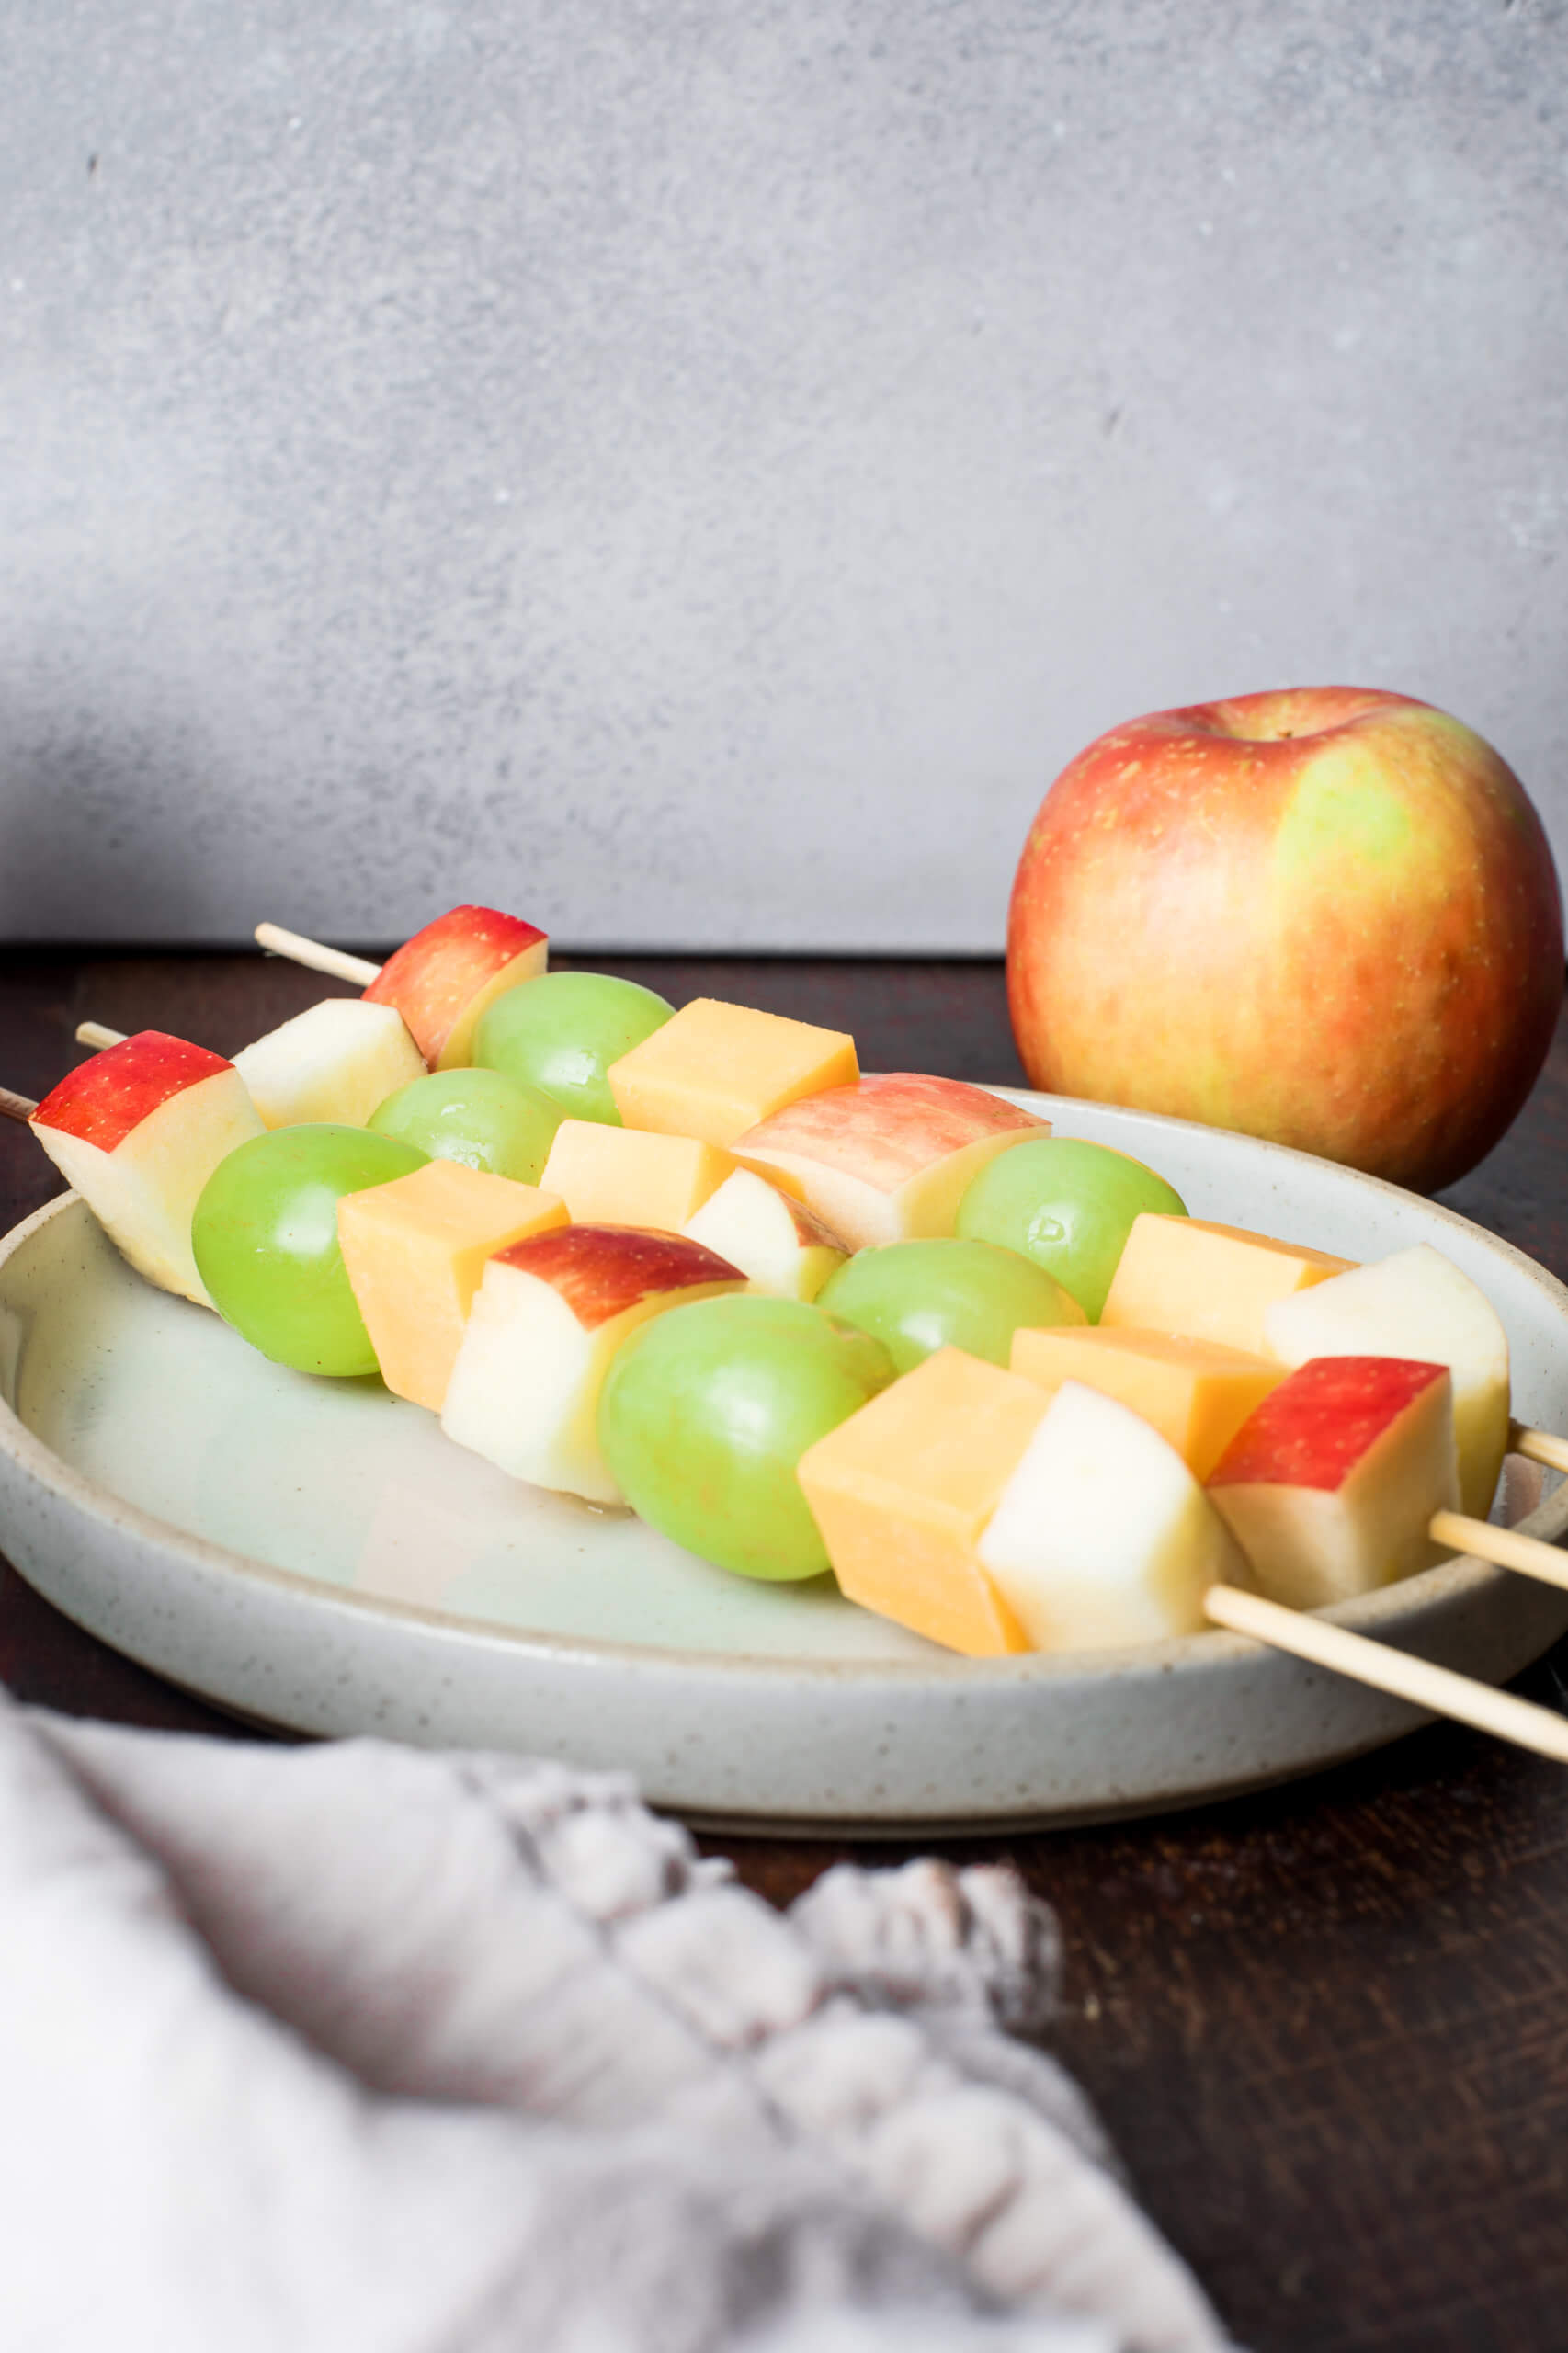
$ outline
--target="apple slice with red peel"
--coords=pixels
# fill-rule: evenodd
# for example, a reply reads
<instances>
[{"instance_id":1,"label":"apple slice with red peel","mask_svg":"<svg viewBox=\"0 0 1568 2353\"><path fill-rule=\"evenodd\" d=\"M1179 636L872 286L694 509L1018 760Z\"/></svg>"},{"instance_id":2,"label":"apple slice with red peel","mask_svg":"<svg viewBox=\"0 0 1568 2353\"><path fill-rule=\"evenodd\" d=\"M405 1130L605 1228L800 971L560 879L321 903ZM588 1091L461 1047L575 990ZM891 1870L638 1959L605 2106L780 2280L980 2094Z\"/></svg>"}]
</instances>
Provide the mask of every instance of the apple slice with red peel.
<instances>
[{"instance_id":1,"label":"apple slice with red peel","mask_svg":"<svg viewBox=\"0 0 1568 2353\"><path fill-rule=\"evenodd\" d=\"M548 961L548 937L530 923L500 911L471 904L455 907L420 930L398 949L364 992L367 1002L394 1006L405 1022L424 1059L433 1069L466 1066L471 1061L474 1029L486 1007L506 990L543 973Z\"/></svg>"},{"instance_id":2,"label":"apple slice with red peel","mask_svg":"<svg viewBox=\"0 0 1568 2353\"><path fill-rule=\"evenodd\" d=\"M312 1122L364 1127L379 1106L397 1089L426 1074L425 1060L396 1007L363 999L337 998L322 1001L242 1049L233 1060L267 1129Z\"/></svg>"},{"instance_id":3,"label":"apple slice with red peel","mask_svg":"<svg viewBox=\"0 0 1568 2353\"><path fill-rule=\"evenodd\" d=\"M1457 1506L1459 1488L1450 1377L1446 1366L1403 1358L1348 1356L1312 1359L1293 1371L1244 1424L1208 1481L1208 1492L1246 1554L1262 1593L1296 1608L1313 1608L1342 1601L1429 1567L1444 1555L1429 1530L1435 1514Z\"/></svg>"},{"instance_id":4,"label":"apple slice with red peel","mask_svg":"<svg viewBox=\"0 0 1568 2353\"><path fill-rule=\"evenodd\" d=\"M1270 1307L1263 1319L1267 1345L1278 1360L1296 1367L1312 1358L1373 1353L1407 1355L1415 1359L1447 1364L1452 1377L1455 1431L1463 1512L1483 1519L1490 1508L1509 1439L1509 1349L1502 1322L1483 1291L1435 1247L1423 1244L1342 1274Z\"/></svg>"},{"instance_id":5,"label":"apple slice with red peel","mask_svg":"<svg viewBox=\"0 0 1568 2353\"><path fill-rule=\"evenodd\" d=\"M631 1227L581 1224L530 1237L496 1254L487 1264L453 1367L441 1417L445 1434L517 1478L605 1505L623 1500L600 1450L596 1428L598 1395L615 1352L631 1331L668 1308L746 1287L744 1274L711 1251L680 1234Z\"/></svg>"},{"instance_id":6,"label":"apple slice with red peel","mask_svg":"<svg viewBox=\"0 0 1568 2353\"><path fill-rule=\"evenodd\" d=\"M811 1210L750 1169L741 1168L731 1174L681 1228L686 1236L713 1250L743 1271L758 1292L811 1302L849 1254L846 1244Z\"/></svg>"},{"instance_id":7,"label":"apple slice with red peel","mask_svg":"<svg viewBox=\"0 0 1568 2353\"><path fill-rule=\"evenodd\" d=\"M978 1558L1036 1649L1046 1651L1105 1647L1170 1639L1203 1630L1203 1595L1213 1583L1251 1585L1245 1559L1217 1509L1174 1447L1129 1405L1070 1379L1060 1387L1010 1477L978 1545Z\"/></svg>"},{"instance_id":8,"label":"apple slice with red peel","mask_svg":"<svg viewBox=\"0 0 1568 2353\"><path fill-rule=\"evenodd\" d=\"M232 1063L200 1047L165 1033L144 1030L99 1053L70 1074L34 1110L29 1122L41 1146L131 1264L153 1285L210 1308L212 1302L197 1269L189 1238L194 1207L210 1175L228 1154L264 1130L244 1082Z\"/></svg>"},{"instance_id":9,"label":"apple slice with red peel","mask_svg":"<svg viewBox=\"0 0 1568 2353\"><path fill-rule=\"evenodd\" d=\"M748 1131L730 1147L737 1159L801 1199L854 1249L901 1240L950 1235L963 1193L981 1169L998 1154L1026 1139L1050 1134L1049 1123L978 1086L926 1074L892 1073L805 1097Z\"/></svg>"}]
</instances>

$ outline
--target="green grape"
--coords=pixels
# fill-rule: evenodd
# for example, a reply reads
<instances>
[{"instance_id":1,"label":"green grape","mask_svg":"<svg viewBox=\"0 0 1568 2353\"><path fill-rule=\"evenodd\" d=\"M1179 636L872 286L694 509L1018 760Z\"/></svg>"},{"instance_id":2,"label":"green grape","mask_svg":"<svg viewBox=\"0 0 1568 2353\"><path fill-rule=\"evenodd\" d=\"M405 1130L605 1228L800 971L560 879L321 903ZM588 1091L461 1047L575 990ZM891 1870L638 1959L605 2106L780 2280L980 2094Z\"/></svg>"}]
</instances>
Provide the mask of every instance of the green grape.
<instances>
[{"instance_id":1,"label":"green grape","mask_svg":"<svg viewBox=\"0 0 1568 2353\"><path fill-rule=\"evenodd\" d=\"M473 1051L475 1062L533 1087L555 1101L569 1117L621 1125L606 1076L607 1068L671 1018L675 1009L664 998L634 983L607 975L579 972L557 972L509 989L489 1006L478 1022Z\"/></svg>"},{"instance_id":2,"label":"green grape","mask_svg":"<svg viewBox=\"0 0 1568 2353\"><path fill-rule=\"evenodd\" d=\"M947 1344L1006 1368L1009 1361L1013 1332L1020 1327L1081 1324L1086 1320L1077 1302L1052 1277L1012 1250L971 1239L909 1240L861 1250L835 1269L817 1299L819 1307L862 1328L884 1343L899 1373L905 1372Z\"/></svg>"},{"instance_id":3,"label":"green grape","mask_svg":"<svg viewBox=\"0 0 1568 2353\"><path fill-rule=\"evenodd\" d=\"M794 1470L803 1451L888 1384L894 1375L892 1360L878 1342L805 1302L733 1293L674 1308L636 1330L614 1358L599 1400L597 1431L605 1460L633 1509L651 1525L699 1557L742 1574L767 1580L800 1580L828 1569L826 1552Z\"/></svg>"},{"instance_id":4,"label":"green grape","mask_svg":"<svg viewBox=\"0 0 1568 2353\"><path fill-rule=\"evenodd\" d=\"M336 1211L341 1196L395 1179L426 1164L428 1155L412 1144L361 1129L332 1124L300 1124L269 1131L242 1144L221 1162L197 1200L191 1240L199 1271L221 1315L267 1358L303 1371L341 1377L375 1373L378 1363L344 1267L338 1245Z\"/></svg>"},{"instance_id":5,"label":"green grape","mask_svg":"<svg viewBox=\"0 0 1568 2353\"><path fill-rule=\"evenodd\" d=\"M377 1107L367 1125L373 1131L414 1145L430 1157L444 1158L521 1182L537 1185L563 1112L558 1103L495 1069L460 1067L429 1074L403 1085Z\"/></svg>"},{"instance_id":6,"label":"green grape","mask_svg":"<svg viewBox=\"0 0 1568 2353\"><path fill-rule=\"evenodd\" d=\"M959 1235L1005 1246L1028 1258L1056 1279L1078 1300L1090 1322L1097 1323L1132 1222L1139 1213L1187 1214L1180 1195L1152 1169L1114 1149L1078 1140L1052 1137L1022 1142L993 1160L968 1188L960 1205L955 1227Z\"/></svg>"}]
</instances>

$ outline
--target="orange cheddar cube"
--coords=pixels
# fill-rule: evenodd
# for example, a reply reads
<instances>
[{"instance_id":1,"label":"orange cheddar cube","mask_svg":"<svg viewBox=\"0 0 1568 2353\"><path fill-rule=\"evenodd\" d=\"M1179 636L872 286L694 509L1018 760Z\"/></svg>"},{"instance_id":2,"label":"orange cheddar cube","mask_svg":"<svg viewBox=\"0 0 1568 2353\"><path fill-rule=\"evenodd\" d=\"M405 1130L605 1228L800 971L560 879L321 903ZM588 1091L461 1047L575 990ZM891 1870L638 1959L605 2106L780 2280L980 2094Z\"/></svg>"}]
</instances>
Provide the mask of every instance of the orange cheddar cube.
<instances>
[{"instance_id":1,"label":"orange cheddar cube","mask_svg":"<svg viewBox=\"0 0 1568 2353\"><path fill-rule=\"evenodd\" d=\"M979 1539L1051 1402L1033 1383L951 1347L937 1351L805 1451L797 1472L845 1596L954 1651L971 1656L1003 1655L1029 1648L1022 1629L975 1555Z\"/></svg>"},{"instance_id":2,"label":"orange cheddar cube","mask_svg":"<svg viewBox=\"0 0 1568 2353\"><path fill-rule=\"evenodd\" d=\"M729 1154L693 1136L651 1132L569 1119L561 1122L540 1176L541 1188L563 1199L573 1223L626 1225L678 1233L739 1165Z\"/></svg>"},{"instance_id":3,"label":"orange cheddar cube","mask_svg":"<svg viewBox=\"0 0 1568 2353\"><path fill-rule=\"evenodd\" d=\"M1284 1377L1285 1367L1217 1342L1165 1332L1099 1326L1020 1329L1013 1336L1010 1368L1053 1396L1065 1380L1073 1380L1119 1401L1153 1426L1178 1453L1199 1482L1206 1479L1245 1419Z\"/></svg>"},{"instance_id":4,"label":"orange cheddar cube","mask_svg":"<svg viewBox=\"0 0 1568 2353\"><path fill-rule=\"evenodd\" d=\"M339 1238L344 1265L389 1390L438 1413L441 1409L474 1296L489 1258L499 1249L567 1223L567 1210L559 1196L438 1157L402 1177L344 1196L338 1205Z\"/></svg>"},{"instance_id":5,"label":"orange cheddar cube","mask_svg":"<svg viewBox=\"0 0 1568 2353\"><path fill-rule=\"evenodd\" d=\"M696 999L609 1067L607 1079L626 1128L691 1137L722 1147L782 1108L812 1094L856 1083L859 1067L852 1037L759 1010L709 999Z\"/></svg>"},{"instance_id":6,"label":"orange cheddar cube","mask_svg":"<svg viewBox=\"0 0 1568 2353\"><path fill-rule=\"evenodd\" d=\"M1270 1355L1265 1336L1265 1314L1275 1302L1348 1270L1352 1263L1326 1253L1225 1225L1187 1217L1145 1212L1135 1218L1102 1312L1101 1326L1169 1332L1215 1341L1256 1356Z\"/></svg>"}]
</instances>

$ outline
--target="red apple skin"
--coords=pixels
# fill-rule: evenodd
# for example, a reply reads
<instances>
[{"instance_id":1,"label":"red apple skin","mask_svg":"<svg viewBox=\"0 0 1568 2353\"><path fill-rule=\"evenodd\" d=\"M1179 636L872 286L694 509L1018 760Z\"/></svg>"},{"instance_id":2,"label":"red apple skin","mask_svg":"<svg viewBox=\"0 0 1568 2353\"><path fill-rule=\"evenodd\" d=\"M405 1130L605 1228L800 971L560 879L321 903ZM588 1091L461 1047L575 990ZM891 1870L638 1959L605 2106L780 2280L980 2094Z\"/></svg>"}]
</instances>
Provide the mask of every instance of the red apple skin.
<instances>
[{"instance_id":1,"label":"red apple skin","mask_svg":"<svg viewBox=\"0 0 1568 2353\"><path fill-rule=\"evenodd\" d=\"M496 910L472 905L455 907L422 928L395 951L364 994L369 1001L392 1006L402 1015L426 1063L435 1068L449 1034L467 1004L502 968L544 940L547 935L524 920Z\"/></svg>"},{"instance_id":2,"label":"red apple skin","mask_svg":"<svg viewBox=\"0 0 1568 2353\"><path fill-rule=\"evenodd\" d=\"M745 1278L728 1261L700 1244L659 1230L580 1223L529 1236L494 1254L494 1261L527 1273L554 1288L584 1329L591 1332L651 1295L723 1282L744 1284Z\"/></svg>"},{"instance_id":3,"label":"red apple skin","mask_svg":"<svg viewBox=\"0 0 1568 2353\"><path fill-rule=\"evenodd\" d=\"M1269 1484L1338 1492L1379 1438L1432 1385L1448 1378L1447 1367L1419 1361L1370 1357L1309 1359L1268 1395L1236 1433L1206 1483L1211 1488L1235 1484Z\"/></svg>"},{"instance_id":4,"label":"red apple skin","mask_svg":"<svg viewBox=\"0 0 1568 2353\"><path fill-rule=\"evenodd\" d=\"M154 1109L186 1089L232 1067L222 1056L171 1035L151 1030L133 1034L75 1068L47 1096L31 1115L32 1124L57 1130L111 1154Z\"/></svg>"},{"instance_id":5,"label":"red apple skin","mask_svg":"<svg viewBox=\"0 0 1568 2353\"><path fill-rule=\"evenodd\" d=\"M1547 838L1523 788L1499 756L1461 722L1414 699L1376 690L1324 688L1251 696L1142 717L1103 736L1070 764L1042 801L1016 874L1008 931L1008 998L1020 1054L1033 1085L1266 1137L1428 1192L1458 1179L1498 1141L1528 1094L1552 1036L1564 983L1562 902Z\"/></svg>"},{"instance_id":6,"label":"red apple skin","mask_svg":"<svg viewBox=\"0 0 1568 2353\"><path fill-rule=\"evenodd\" d=\"M898 1073L862 1077L855 1086L824 1090L799 1099L757 1125L730 1146L742 1158L750 1148L785 1151L837 1169L889 1193L933 1164L994 1133L1039 1128L1042 1123L1031 1113L969 1084L922 1074Z\"/></svg>"}]
</instances>

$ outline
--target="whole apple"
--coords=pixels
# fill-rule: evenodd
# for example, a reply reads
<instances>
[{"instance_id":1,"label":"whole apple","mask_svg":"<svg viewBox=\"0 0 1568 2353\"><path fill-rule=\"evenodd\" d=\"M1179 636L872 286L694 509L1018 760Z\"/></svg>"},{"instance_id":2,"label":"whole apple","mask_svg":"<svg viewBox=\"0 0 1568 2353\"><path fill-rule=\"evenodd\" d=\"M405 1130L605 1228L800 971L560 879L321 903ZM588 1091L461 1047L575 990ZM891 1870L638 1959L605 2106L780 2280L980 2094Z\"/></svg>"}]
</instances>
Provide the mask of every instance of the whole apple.
<instances>
[{"instance_id":1,"label":"whole apple","mask_svg":"<svg viewBox=\"0 0 1568 2353\"><path fill-rule=\"evenodd\" d=\"M1503 759L1467 726L1426 703L1381 690L1326 688L1257 694L1143 717L1107 733L1071 762L1042 801L1018 867L1010 908L1006 974L1014 1030L1029 1080L1041 1089L1165 1113L1290 1144L1426 1192L1456 1181L1497 1142L1525 1100L1548 1051L1564 987L1562 903L1550 847L1528 795Z\"/></svg>"}]
</instances>

